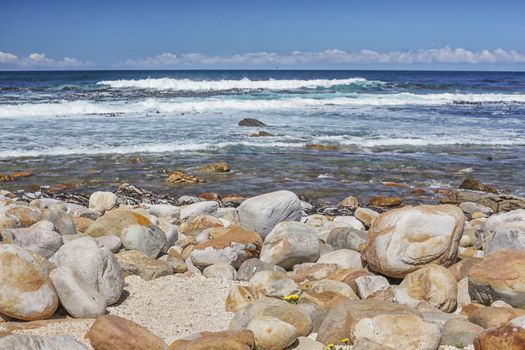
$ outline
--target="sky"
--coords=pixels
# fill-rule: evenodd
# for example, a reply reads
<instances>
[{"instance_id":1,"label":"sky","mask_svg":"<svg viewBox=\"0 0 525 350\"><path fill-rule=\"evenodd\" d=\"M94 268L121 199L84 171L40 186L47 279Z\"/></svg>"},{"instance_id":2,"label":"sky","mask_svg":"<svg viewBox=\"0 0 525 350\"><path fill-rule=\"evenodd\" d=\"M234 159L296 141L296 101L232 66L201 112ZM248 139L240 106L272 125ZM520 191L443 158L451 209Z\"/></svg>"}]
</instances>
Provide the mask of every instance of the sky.
<instances>
[{"instance_id":1,"label":"sky","mask_svg":"<svg viewBox=\"0 0 525 350\"><path fill-rule=\"evenodd\" d=\"M0 5L0 70L57 69L174 69L257 68L394 69L521 70L525 70L525 1L417 0L320 0L316 1L278 0L208 0L93 1L67 0L1 0Z\"/></svg>"}]
</instances>

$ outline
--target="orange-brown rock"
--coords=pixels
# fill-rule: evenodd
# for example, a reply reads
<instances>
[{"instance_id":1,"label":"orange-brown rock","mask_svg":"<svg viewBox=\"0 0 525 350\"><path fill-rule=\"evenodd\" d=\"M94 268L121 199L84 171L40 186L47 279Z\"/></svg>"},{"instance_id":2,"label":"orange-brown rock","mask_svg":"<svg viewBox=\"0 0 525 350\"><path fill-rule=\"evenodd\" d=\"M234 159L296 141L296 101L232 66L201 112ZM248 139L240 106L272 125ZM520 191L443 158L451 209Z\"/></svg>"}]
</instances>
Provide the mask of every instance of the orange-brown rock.
<instances>
[{"instance_id":1,"label":"orange-brown rock","mask_svg":"<svg viewBox=\"0 0 525 350\"><path fill-rule=\"evenodd\" d=\"M332 145L318 144L312 143L314 144L307 144L305 147L308 149L322 151L336 151L340 148L338 146Z\"/></svg>"},{"instance_id":2,"label":"orange-brown rock","mask_svg":"<svg viewBox=\"0 0 525 350\"><path fill-rule=\"evenodd\" d=\"M120 236L123 228L129 225L135 225L148 226L153 225L149 219L142 215L133 211L124 209L116 209L108 212L98 218L88 228L85 233L93 237L97 237L101 236L110 235Z\"/></svg>"},{"instance_id":3,"label":"orange-brown rock","mask_svg":"<svg viewBox=\"0 0 525 350\"><path fill-rule=\"evenodd\" d=\"M255 349L255 342L253 332L249 330L243 330L241 331L202 332L192 336L190 340L179 339L174 342L169 346L168 350L250 350Z\"/></svg>"},{"instance_id":4,"label":"orange-brown rock","mask_svg":"<svg viewBox=\"0 0 525 350\"><path fill-rule=\"evenodd\" d=\"M81 233L85 232L94 221L94 220L88 218L82 217L73 217L72 220L75 225L77 232L81 232Z\"/></svg>"},{"instance_id":5,"label":"orange-brown rock","mask_svg":"<svg viewBox=\"0 0 525 350\"><path fill-rule=\"evenodd\" d=\"M221 173L228 172L230 171L230 167L228 163L224 161L219 162L205 165L199 170L206 173Z\"/></svg>"},{"instance_id":6,"label":"orange-brown rock","mask_svg":"<svg viewBox=\"0 0 525 350\"><path fill-rule=\"evenodd\" d=\"M461 183L459 187L460 189L464 189L478 191L487 192L491 193L498 194L497 190L494 186L483 184L479 181L473 178L467 178Z\"/></svg>"},{"instance_id":7,"label":"orange-brown rock","mask_svg":"<svg viewBox=\"0 0 525 350\"><path fill-rule=\"evenodd\" d=\"M330 274L327 278L345 283L351 287L355 292L356 288L356 284L355 280L359 277L366 276L372 276L373 274L366 269L356 268L348 268L346 269L341 269L337 270Z\"/></svg>"},{"instance_id":8,"label":"orange-brown rock","mask_svg":"<svg viewBox=\"0 0 525 350\"><path fill-rule=\"evenodd\" d=\"M16 205L6 208L4 213L8 215L13 216L17 218L19 223L19 227L28 227L36 223L41 219L42 214L41 209L28 206L20 205Z\"/></svg>"},{"instance_id":9,"label":"orange-brown rock","mask_svg":"<svg viewBox=\"0 0 525 350\"><path fill-rule=\"evenodd\" d=\"M308 263L302 263L304 264L294 265L293 271L289 276L297 283L320 280L324 279L334 272L340 268L335 264Z\"/></svg>"},{"instance_id":10,"label":"orange-brown rock","mask_svg":"<svg viewBox=\"0 0 525 350\"><path fill-rule=\"evenodd\" d=\"M409 188L409 185L403 183L399 183L391 181L386 181L382 182L383 185L388 187L405 188Z\"/></svg>"},{"instance_id":11,"label":"orange-brown rock","mask_svg":"<svg viewBox=\"0 0 525 350\"><path fill-rule=\"evenodd\" d=\"M206 192L208 193L203 193L198 196L198 197L207 201L218 201L220 198L218 194L213 192Z\"/></svg>"},{"instance_id":12,"label":"orange-brown rock","mask_svg":"<svg viewBox=\"0 0 525 350\"><path fill-rule=\"evenodd\" d=\"M97 318L85 336L88 339L95 350L121 350L125 349L142 350L165 350L167 346L162 339L146 328L134 322L118 316L112 315L102 315Z\"/></svg>"},{"instance_id":13,"label":"orange-brown rock","mask_svg":"<svg viewBox=\"0 0 525 350\"><path fill-rule=\"evenodd\" d=\"M167 182L172 184L185 183L193 184L200 183L204 183L207 181L203 179L193 175L180 171L175 171L171 173L167 179Z\"/></svg>"},{"instance_id":14,"label":"orange-brown rock","mask_svg":"<svg viewBox=\"0 0 525 350\"><path fill-rule=\"evenodd\" d=\"M525 350L525 335L524 320L521 318L519 319L508 323L502 326L488 329L480 333L474 340L474 348L477 350Z\"/></svg>"},{"instance_id":15,"label":"orange-brown rock","mask_svg":"<svg viewBox=\"0 0 525 350\"><path fill-rule=\"evenodd\" d=\"M470 270L475 264L479 263L482 259L476 258L466 258L464 259L459 261L448 268L449 270L454 276L458 282L464 278L467 277Z\"/></svg>"},{"instance_id":16,"label":"orange-brown rock","mask_svg":"<svg viewBox=\"0 0 525 350\"><path fill-rule=\"evenodd\" d=\"M488 328L497 327L504 325L511 320L517 317L521 316L525 316L525 309L518 309L498 307L492 307L478 307L473 310L468 316L468 320L473 323L478 325L486 329Z\"/></svg>"},{"instance_id":17,"label":"orange-brown rock","mask_svg":"<svg viewBox=\"0 0 525 350\"><path fill-rule=\"evenodd\" d=\"M376 197L372 197L369 201L369 205L375 207L391 207L398 206L402 204L402 202L401 198L397 197L377 196Z\"/></svg>"}]
</instances>

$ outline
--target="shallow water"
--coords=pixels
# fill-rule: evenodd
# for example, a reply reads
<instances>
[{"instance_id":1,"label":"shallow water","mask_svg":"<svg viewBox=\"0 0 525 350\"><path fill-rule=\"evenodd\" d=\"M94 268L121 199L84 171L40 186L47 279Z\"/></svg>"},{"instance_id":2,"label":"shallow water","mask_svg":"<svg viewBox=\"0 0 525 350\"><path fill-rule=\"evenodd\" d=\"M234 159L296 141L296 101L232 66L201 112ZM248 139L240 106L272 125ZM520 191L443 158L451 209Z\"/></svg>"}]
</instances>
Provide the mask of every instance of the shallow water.
<instances>
[{"instance_id":1,"label":"shallow water","mask_svg":"<svg viewBox=\"0 0 525 350\"><path fill-rule=\"evenodd\" d=\"M292 189L306 196L332 201L353 193L366 199L371 195L396 193L406 196L415 188L425 188L429 194L435 187L456 186L467 176L473 176L504 191L520 195L525 194L525 73L453 72L277 71L181 71L67 72L0 72L0 173L25 170L33 171L33 176L2 184L5 189L31 188L33 184L42 185L72 183L91 189L112 189L124 180L156 191L169 191L175 194L192 194L211 191L252 195L280 188ZM226 160L234 170L230 174L201 175L209 181L205 184L169 186L164 182L170 171L177 169L192 172L205 163ZM238 122L246 117L257 118L269 125L265 128L238 127ZM338 151L318 151L304 148L309 142L338 146ZM264 129L275 136L256 138L249 135ZM411 188L383 186L385 180L406 184Z\"/></svg>"}]
</instances>

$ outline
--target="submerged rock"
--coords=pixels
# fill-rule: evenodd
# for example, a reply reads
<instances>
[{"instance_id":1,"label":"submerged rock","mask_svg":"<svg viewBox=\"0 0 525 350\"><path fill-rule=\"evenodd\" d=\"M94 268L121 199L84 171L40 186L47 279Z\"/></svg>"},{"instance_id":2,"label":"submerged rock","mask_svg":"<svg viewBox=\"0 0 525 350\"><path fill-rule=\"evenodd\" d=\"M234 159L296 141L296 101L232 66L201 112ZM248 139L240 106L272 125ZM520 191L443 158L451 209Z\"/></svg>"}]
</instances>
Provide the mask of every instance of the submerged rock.
<instances>
[{"instance_id":1,"label":"submerged rock","mask_svg":"<svg viewBox=\"0 0 525 350\"><path fill-rule=\"evenodd\" d=\"M266 124L256 119L252 118L243 118L238 124L239 126L250 127L261 127L266 126Z\"/></svg>"}]
</instances>

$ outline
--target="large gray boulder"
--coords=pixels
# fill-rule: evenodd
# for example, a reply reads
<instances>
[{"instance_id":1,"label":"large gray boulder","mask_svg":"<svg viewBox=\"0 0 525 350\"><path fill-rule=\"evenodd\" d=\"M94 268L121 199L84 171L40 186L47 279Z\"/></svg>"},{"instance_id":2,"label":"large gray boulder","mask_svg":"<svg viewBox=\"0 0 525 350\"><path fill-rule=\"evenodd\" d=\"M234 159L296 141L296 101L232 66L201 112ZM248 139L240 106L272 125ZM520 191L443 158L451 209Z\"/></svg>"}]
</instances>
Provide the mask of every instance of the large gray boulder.
<instances>
[{"instance_id":1,"label":"large gray boulder","mask_svg":"<svg viewBox=\"0 0 525 350\"><path fill-rule=\"evenodd\" d=\"M263 238L279 223L285 221L296 221L300 220L301 214L301 203L297 196L292 192L282 190L253 197L243 201L237 209L239 216L241 226L256 232Z\"/></svg>"},{"instance_id":2,"label":"large gray boulder","mask_svg":"<svg viewBox=\"0 0 525 350\"><path fill-rule=\"evenodd\" d=\"M278 223L275 227L268 235L265 240L261 249L260 260L267 263L278 265L286 269L291 270L294 265L306 262L314 262L319 258L320 250L320 244L314 229L306 224L292 221Z\"/></svg>"},{"instance_id":3,"label":"large gray boulder","mask_svg":"<svg viewBox=\"0 0 525 350\"><path fill-rule=\"evenodd\" d=\"M27 350L88 350L88 347L84 344L75 340L73 336L69 335L44 336L21 334L9 334L0 338L0 349Z\"/></svg>"},{"instance_id":4,"label":"large gray boulder","mask_svg":"<svg viewBox=\"0 0 525 350\"><path fill-rule=\"evenodd\" d=\"M25 228L4 229L1 233L2 241L5 243L12 243L20 246L32 252L47 258L51 257L63 244L62 236L57 232L50 230L37 227L31 227Z\"/></svg>"},{"instance_id":5,"label":"large gray boulder","mask_svg":"<svg viewBox=\"0 0 525 350\"><path fill-rule=\"evenodd\" d=\"M80 276L68 267L58 267L51 272L49 276L55 287L59 297L61 304L71 316L78 318L94 318L105 313L106 309L106 302L104 297L94 288Z\"/></svg>"},{"instance_id":6,"label":"large gray boulder","mask_svg":"<svg viewBox=\"0 0 525 350\"><path fill-rule=\"evenodd\" d=\"M92 237L86 236L69 242L63 245L51 259L58 267L69 267L97 291L104 296L107 305L111 305L119 300L124 286L124 278L122 270L117 260L112 252L94 239Z\"/></svg>"},{"instance_id":7,"label":"large gray boulder","mask_svg":"<svg viewBox=\"0 0 525 350\"><path fill-rule=\"evenodd\" d=\"M481 235L483 249L486 254L499 249L520 249L525 250L525 209L518 209L512 211L491 216L487 220L484 225Z\"/></svg>"},{"instance_id":8,"label":"large gray boulder","mask_svg":"<svg viewBox=\"0 0 525 350\"><path fill-rule=\"evenodd\" d=\"M128 250L137 250L141 251L151 258L157 258L161 251L167 243L166 235L157 226L151 225L147 226L137 225L130 225L123 228L121 235L122 245Z\"/></svg>"}]
</instances>

